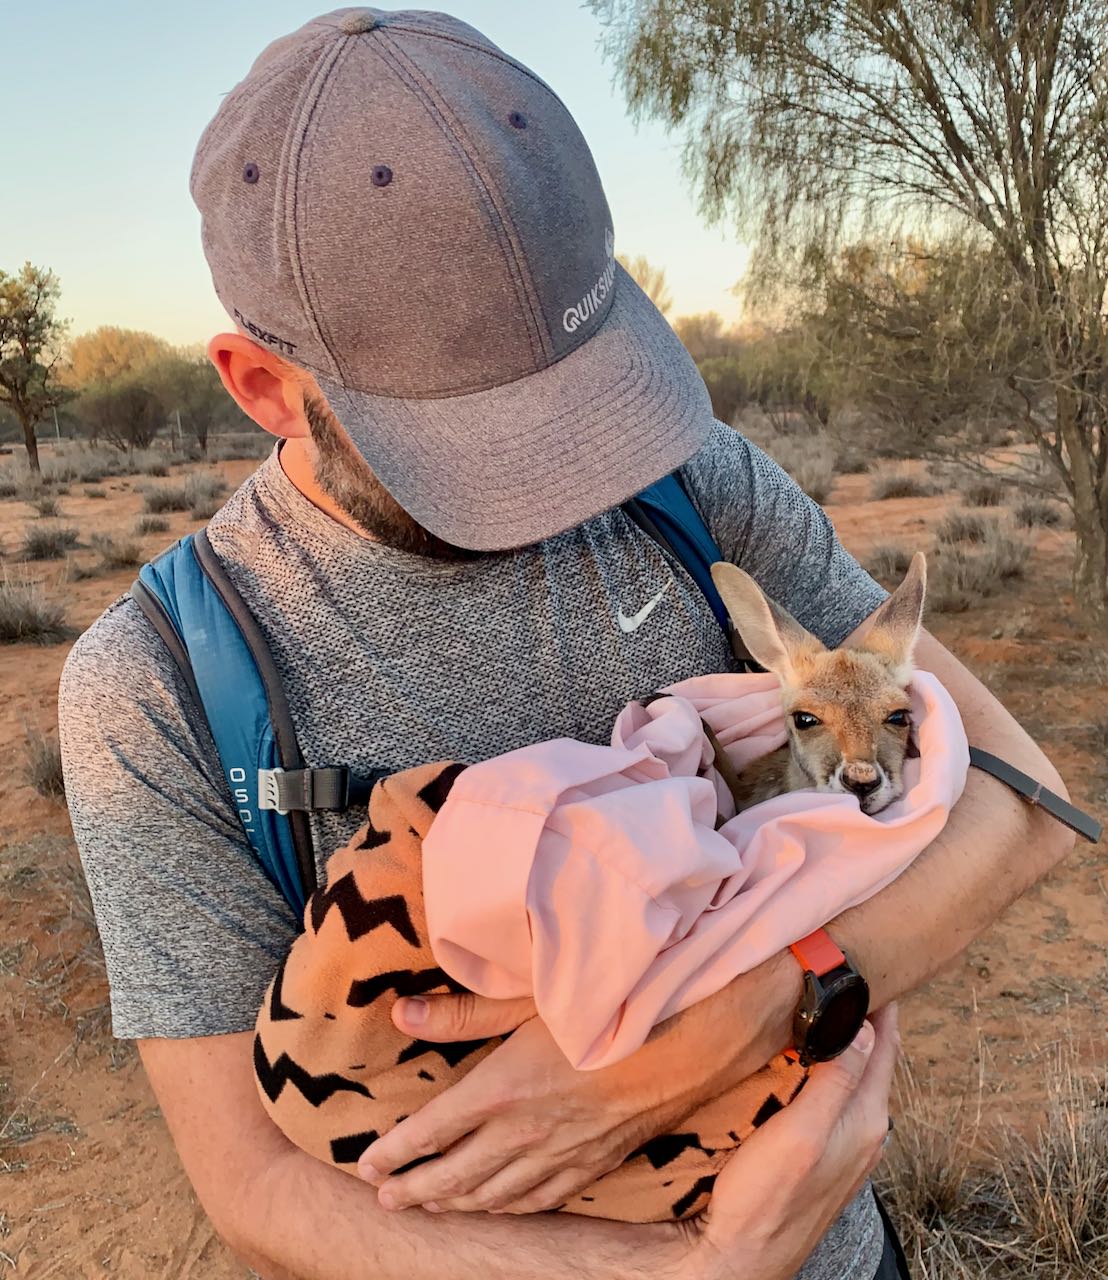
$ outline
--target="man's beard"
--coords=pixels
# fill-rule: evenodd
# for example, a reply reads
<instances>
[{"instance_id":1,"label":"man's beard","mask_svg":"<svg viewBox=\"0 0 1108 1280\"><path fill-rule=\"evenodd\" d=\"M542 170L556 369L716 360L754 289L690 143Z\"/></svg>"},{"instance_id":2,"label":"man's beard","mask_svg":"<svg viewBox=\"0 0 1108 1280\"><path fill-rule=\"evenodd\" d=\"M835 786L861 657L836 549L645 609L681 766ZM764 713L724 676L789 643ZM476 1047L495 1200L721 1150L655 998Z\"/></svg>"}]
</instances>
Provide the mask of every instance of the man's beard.
<instances>
[{"instance_id":1,"label":"man's beard","mask_svg":"<svg viewBox=\"0 0 1108 1280\"><path fill-rule=\"evenodd\" d=\"M399 550L435 559L460 561L477 559L488 553L457 547L438 538L413 519L396 501L353 447L331 409L320 399L305 394L304 411L317 452L316 479L321 489L371 537Z\"/></svg>"}]
</instances>

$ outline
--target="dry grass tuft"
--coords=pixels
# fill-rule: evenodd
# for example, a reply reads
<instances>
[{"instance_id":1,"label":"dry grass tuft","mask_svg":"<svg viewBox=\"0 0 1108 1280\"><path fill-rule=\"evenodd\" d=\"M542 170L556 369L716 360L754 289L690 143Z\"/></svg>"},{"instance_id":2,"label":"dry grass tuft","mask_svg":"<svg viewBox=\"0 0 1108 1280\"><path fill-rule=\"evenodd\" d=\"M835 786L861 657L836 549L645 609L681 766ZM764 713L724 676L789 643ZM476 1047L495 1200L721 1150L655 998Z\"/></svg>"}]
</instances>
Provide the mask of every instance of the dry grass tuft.
<instances>
[{"instance_id":1,"label":"dry grass tuft","mask_svg":"<svg viewBox=\"0 0 1108 1280\"><path fill-rule=\"evenodd\" d=\"M1001 505L1006 495L1006 488L1001 480L991 477L981 477L969 481L961 490L964 501L971 507L996 507Z\"/></svg>"},{"instance_id":2,"label":"dry grass tuft","mask_svg":"<svg viewBox=\"0 0 1108 1280\"><path fill-rule=\"evenodd\" d=\"M939 542L980 544L987 540L993 522L975 513L957 510L951 512L941 521L936 530L936 537Z\"/></svg>"},{"instance_id":3,"label":"dry grass tuft","mask_svg":"<svg viewBox=\"0 0 1108 1280\"><path fill-rule=\"evenodd\" d=\"M145 512L152 514L160 514L168 512L190 511L194 518L206 518L218 508L217 498L226 492L227 485L217 476L200 474L188 477L183 484L152 486L144 490Z\"/></svg>"},{"instance_id":4,"label":"dry grass tuft","mask_svg":"<svg viewBox=\"0 0 1108 1280\"><path fill-rule=\"evenodd\" d=\"M889 545L876 546L866 564L867 570L873 578L884 586L891 588L900 583L909 567L914 553L902 547Z\"/></svg>"},{"instance_id":5,"label":"dry grass tuft","mask_svg":"<svg viewBox=\"0 0 1108 1280\"><path fill-rule=\"evenodd\" d=\"M78 544L78 529L66 526L54 526L52 527L34 527L26 530L21 556L23 560L34 561L61 559Z\"/></svg>"},{"instance_id":6,"label":"dry grass tuft","mask_svg":"<svg viewBox=\"0 0 1108 1280\"><path fill-rule=\"evenodd\" d=\"M101 566L104 571L112 571L141 565L145 560L140 543L133 539L119 538L109 535L93 535L92 545L101 557Z\"/></svg>"},{"instance_id":7,"label":"dry grass tuft","mask_svg":"<svg viewBox=\"0 0 1108 1280\"><path fill-rule=\"evenodd\" d=\"M65 793L60 746L56 735L47 735L34 728L26 727L26 778L39 794L52 799L64 800Z\"/></svg>"},{"instance_id":8,"label":"dry grass tuft","mask_svg":"<svg viewBox=\"0 0 1108 1280\"><path fill-rule=\"evenodd\" d=\"M31 504L40 518L56 518L60 513L59 505L56 497L52 495L44 495L33 500Z\"/></svg>"},{"instance_id":9,"label":"dry grass tuft","mask_svg":"<svg viewBox=\"0 0 1108 1280\"><path fill-rule=\"evenodd\" d=\"M101 487L91 487L84 490L85 497L92 499L103 499L107 498L107 491Z\"/></svg>"},{"instance_id":10,"label":"dry grass tuft","mask_svg":"<svg viewBox=\"0 0 1108 1280\"><path fill-rule=\"evenodd\" d=\"M140 515L135 521L135 533L140 536L156 533L163 533L168 532L170 525L168 520L162 516L154 515Z\"/></svg>"},{"instance_id":11,"label":"dry grass tuft","mask_svg":"<svg viewBox=\"0 0 1108 1280\"><path fill-rule=\"evenodd\" d=\"M935 482L917 474L899 469L893 469L875 473L872 482L872 499L877 500L934 496L942 490Z\"/></svg>"},{"instance_id":12,"label":"dry grass tuft","mask_svg":"<svg viewBox=\"0 0 1108 1280\"><path fill-rule=\"evenodd\" d=\"M71 637L71 630L65 625L64 610L60 603L47 598L39 584L2 575L0 579L0 643L35 642L44 644L61 642Z\"/></svg>"},{"instance_id":13,"label":"dry grass tuft","mask_svg":"<svg viewBox=\"0 0 1108 1280\"><path fill-rule=\"evenodd\" d=\"M897 1130L876 1181L897 1223L915 1278L923 1280L1099 1280L1108 1274L1108 1111L1105 1107L1105 1082L1080 1073L1080 1056L1071 1035L1043 1060L1045 1116L1033 1133L1006 1123L985 1133L982 1128L983 1079L955 1099L921 1089L910 1071L903 1069L898 1091Z\"/></svg>"},{"instance_id":14,"label":"dry grass tuft","mask_svg":"<svg viewBox=\"0 0 1108 1280\"><path fill-rule=\"evenodd\" d=\"M931 609L941 613L959 613L968 611L981 601L998 593L1010 582L1025 576L1030 549L1025 539L1014 536L1006 527L993 522L975 551L968 551L962 544L939 544L932 560L933 571L929 585L928 598Z\"/></svg>"},{"instance_id":15,"label":"dry grass tuft","mask_svg":"<svg viewBox=\"0 0 1108 1280\"><path fill-rule=\"evenodd\" d=\"M1012 509L1013 519L1018 526L1029 529L1037 527L1059 527L1062 522L1062 511L1057 503L1038 497L1025 497L1016 503Z\"/></svg>"}]
</instances>

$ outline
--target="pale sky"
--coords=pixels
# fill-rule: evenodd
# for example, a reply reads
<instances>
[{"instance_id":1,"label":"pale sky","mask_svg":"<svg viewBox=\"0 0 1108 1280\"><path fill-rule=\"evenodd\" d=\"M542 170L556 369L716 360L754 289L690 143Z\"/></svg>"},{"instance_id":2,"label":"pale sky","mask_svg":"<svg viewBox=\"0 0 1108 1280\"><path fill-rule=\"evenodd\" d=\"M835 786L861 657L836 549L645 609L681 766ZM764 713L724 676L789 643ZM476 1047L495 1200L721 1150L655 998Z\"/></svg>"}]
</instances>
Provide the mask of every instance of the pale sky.
<instances>
[{"instance_id":1,"label":"pale sky","mask_svg":"<svg viewBox=\"0 0 1108 1280\"><path fill-rule=\"evenodd\" d=\"M317 0L187 0L184 4L131 0L0 0L0 40L4 47L1 94L7 106L0 146L0 268L12 272L26 259L56 271L62 284L61 314L71 319L71 335L107 324L153 331L175 343L194 343L227 326L200 249L199 218L186 187L192 154L205 124L266 43L328 8ZM680 141L652 122L635 128L597 46L601 25L573 0L442 0L441 6L476 27L550 83L574 115L593 151L613 213L618 251L665 267L675 302L673 315L712 310L736 320L742 307L730 291L744 269L745 253L729 230L705 227L679 165Z\"/></svg>"}]
</instances>

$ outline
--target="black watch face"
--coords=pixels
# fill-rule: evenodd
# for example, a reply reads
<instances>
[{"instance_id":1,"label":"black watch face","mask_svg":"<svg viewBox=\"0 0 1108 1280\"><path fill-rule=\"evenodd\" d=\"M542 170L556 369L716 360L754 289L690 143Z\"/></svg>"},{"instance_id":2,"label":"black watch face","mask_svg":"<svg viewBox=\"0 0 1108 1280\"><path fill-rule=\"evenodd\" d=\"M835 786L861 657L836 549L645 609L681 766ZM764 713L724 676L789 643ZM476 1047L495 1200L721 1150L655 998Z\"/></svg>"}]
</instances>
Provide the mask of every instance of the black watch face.
<instances>
[{"instance_id":1,"label":"black watch face","mask_svg":"<svg viewBox=\"0 0 1108 1280\"><path fill-rule=\"evenodd\" d=\"M813 1061L825 1061L833 1058L845 1050L857 1034L868 1012L869 1002L868 986L860 975L849 972L834 982L824 994L806 1037L806 1056Z\"/></svg>"}]
</instances>

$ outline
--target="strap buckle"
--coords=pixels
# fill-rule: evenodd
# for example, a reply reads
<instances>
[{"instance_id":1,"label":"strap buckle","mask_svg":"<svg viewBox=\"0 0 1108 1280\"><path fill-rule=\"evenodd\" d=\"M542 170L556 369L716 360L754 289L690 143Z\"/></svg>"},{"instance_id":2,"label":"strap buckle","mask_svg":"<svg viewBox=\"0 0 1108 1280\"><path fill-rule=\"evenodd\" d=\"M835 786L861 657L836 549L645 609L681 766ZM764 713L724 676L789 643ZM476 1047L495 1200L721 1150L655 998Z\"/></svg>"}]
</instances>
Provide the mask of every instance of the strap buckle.
<instances>
[{"instance_id":1,"label":"strap buckle","mask_svg":"<svg viewBox=\"0 0 1108 1280\"><path fill-rule=\"evenodd\" d=\"M258 769L258 807L285 815L290 812L343 811L350 806L352 799L351 775L349 769L339 766L285 770L281 768Z\"/></svg>"},{"instance_id":2,"label":"strap buckle","mask_svg":"<svg viewBox=\"0 0 1108 1280\"><path fill-rule=\"evenodd\" d=\"M286 772L280 768L258 770L258 809L274 811L283 816L289 812L288 808L281 805L281 787L279 776Z\"/></svg>"}]
</instances>

